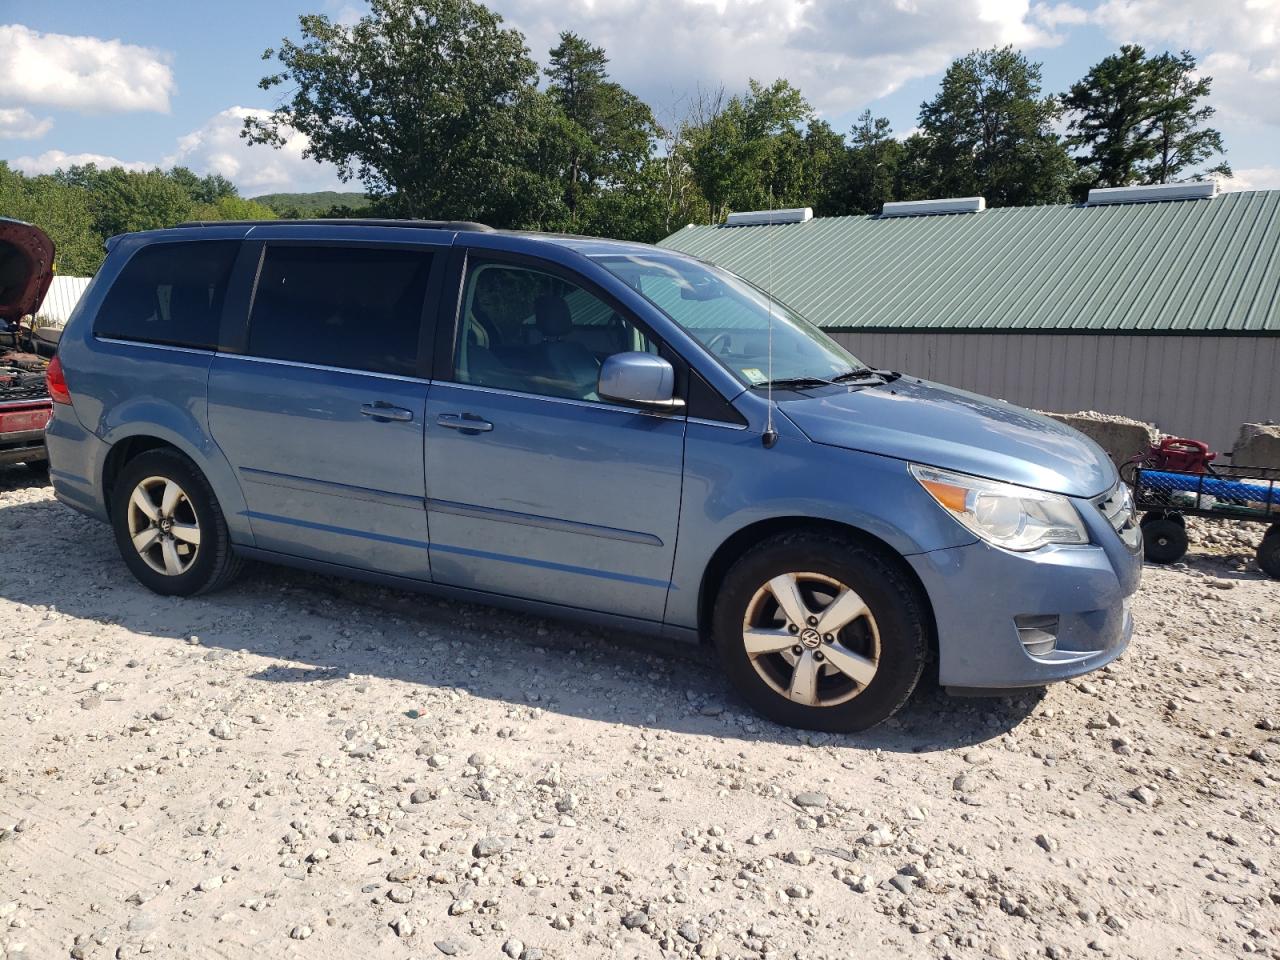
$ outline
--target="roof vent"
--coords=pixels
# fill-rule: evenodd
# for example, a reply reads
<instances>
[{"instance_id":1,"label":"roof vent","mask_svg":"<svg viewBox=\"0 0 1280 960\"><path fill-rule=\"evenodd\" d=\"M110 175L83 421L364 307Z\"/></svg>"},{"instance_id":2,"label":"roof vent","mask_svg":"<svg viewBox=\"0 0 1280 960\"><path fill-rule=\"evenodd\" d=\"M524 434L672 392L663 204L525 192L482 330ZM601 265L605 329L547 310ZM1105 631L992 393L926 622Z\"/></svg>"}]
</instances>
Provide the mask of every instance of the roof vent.
<instances>
[{"instance_id":1,"label":"roof vent","mask_svg":"<svg viewBox=\"0 0 1280 960\"><path fill-rule=\"evenodd\" d=\"M729 227L759 225L798 223L806 222L813 219L813 210L809 207L793 208L766 211L735 212L729 214L724 225Z\"/></svg>"},{"instance_id":2,"label":"roof vent","mask_svg":"<svg viewBox=\"0 0 1280 960\"><path fill-rule=\"evenodd\" d=\"M902 217L981 212L985 210L985 198L974 197L913 201L887 202L882 206L881 217Z\"/></svg>"},{"instance_id":3,"label":"roof vent","mask_svg":"<svg viewBox=\"0 0 1280 960\"><path fill-rule=\"evenodd\" d=\"M1218 194L1218 183L1214 180L1207 181L1090 189L1086 205L1097 205L1195 199L1211 199Z\"/></svg>"}]
</instances>

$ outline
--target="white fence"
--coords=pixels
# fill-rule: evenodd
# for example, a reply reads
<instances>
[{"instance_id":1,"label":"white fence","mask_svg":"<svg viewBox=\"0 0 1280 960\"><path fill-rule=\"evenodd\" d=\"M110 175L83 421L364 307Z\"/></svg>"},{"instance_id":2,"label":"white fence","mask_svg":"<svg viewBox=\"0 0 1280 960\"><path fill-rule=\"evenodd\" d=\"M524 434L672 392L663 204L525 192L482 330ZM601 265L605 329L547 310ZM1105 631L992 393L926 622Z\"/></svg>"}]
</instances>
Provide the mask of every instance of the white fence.
<instances>
[{"instance_id":1,"label":"white fence","mask_svg":"<svg viewBox=\"0 0 1280 960\"><path fill-rule=\"evenodd\" d=\"M52 326L59 327L65 324L90 282L89 277L55 276L41 306L36 315L37 326Z\"/></svg>"}]
</instances>

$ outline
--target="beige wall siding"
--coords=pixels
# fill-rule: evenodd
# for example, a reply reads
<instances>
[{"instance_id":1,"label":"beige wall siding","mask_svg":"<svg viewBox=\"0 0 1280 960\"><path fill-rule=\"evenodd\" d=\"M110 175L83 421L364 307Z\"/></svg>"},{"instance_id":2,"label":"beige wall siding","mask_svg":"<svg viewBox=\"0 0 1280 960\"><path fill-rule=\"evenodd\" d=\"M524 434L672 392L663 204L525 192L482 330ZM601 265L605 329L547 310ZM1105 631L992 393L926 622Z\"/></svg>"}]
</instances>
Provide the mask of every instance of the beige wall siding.
<instances>
[{"instance_id":1,"label":"beige wall siding","mask_svg":"<svg viewBox=\"0 0 1280 960\"><path fill-rule=\"evenodd\" d=\"M1280 421L1280 337L1235 337L944 333L829 332L865 362L942 382L1032 408L1060 412L1091 410L1124 415L1154 423L1164 432L1204 440L1217 450L1229 452L1242 422Z\"/></svg>"}]
</instances>

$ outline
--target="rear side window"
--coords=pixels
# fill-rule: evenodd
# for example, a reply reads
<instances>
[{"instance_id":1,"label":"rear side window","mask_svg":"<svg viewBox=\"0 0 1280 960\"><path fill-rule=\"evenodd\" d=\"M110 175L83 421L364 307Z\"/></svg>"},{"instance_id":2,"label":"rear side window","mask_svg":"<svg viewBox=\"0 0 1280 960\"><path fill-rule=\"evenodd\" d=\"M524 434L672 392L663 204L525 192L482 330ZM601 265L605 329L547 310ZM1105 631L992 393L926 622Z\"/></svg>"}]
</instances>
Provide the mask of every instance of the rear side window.
<instances>
[{"instance_id":1,"label":"rear side window","mask_svg":"<svg viewBox=\"0 0 1280 960\"><path fill-rule=\"evenodd\" d=\"M248 352L255 356L400 375L415 375L424 305L433 254L420 249L290 245L268 247L253 302L248 335Z\"/></svg>"},{"instance_id":2,"label":"rear side window","mask_svg":"<svg viewBox=\"0 0 1280 960\"><path fill-rule=\"evenodd\" d=\"M151 244L136 252L126 264L109 291L95 319L95 336L150 343L214 350L217 344L221 314L229 276L240 244L234 241L200 241Z\"/></svg>"}]
</instances>

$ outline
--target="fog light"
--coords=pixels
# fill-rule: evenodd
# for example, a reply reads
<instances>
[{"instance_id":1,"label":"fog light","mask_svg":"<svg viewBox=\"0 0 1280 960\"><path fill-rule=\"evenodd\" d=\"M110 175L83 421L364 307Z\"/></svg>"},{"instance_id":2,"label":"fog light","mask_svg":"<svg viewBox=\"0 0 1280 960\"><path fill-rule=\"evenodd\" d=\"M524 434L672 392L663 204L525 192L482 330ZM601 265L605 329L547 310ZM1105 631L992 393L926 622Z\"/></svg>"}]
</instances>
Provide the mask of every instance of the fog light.
<instances>
[{"instance_id":1,"label":"fog light","mask_svg":"<svg viewBox=\"0 0 1280 960\"><path fill-rule=\"evenodd\" d=\"M1015 617L1015 623L1020 641L1028 654L1032 656L1043 657L1053 652L1056 647L1060 619L1055 615L1023 615Z\"/></svg>"}]
</instances>

